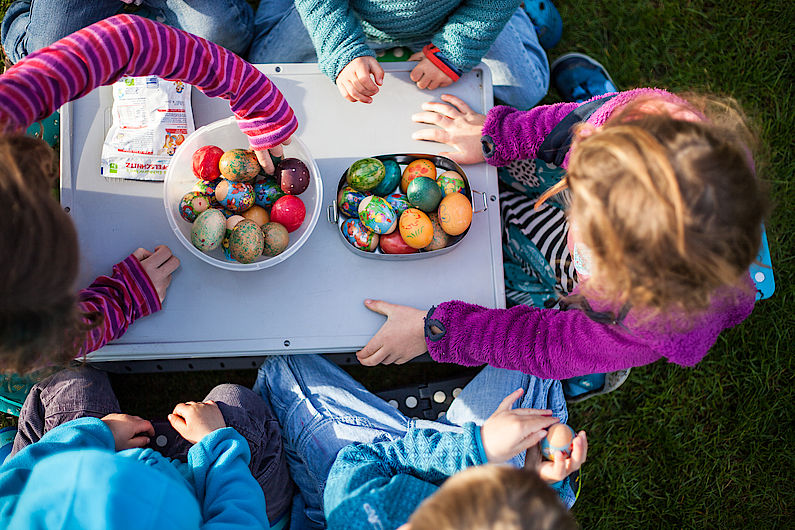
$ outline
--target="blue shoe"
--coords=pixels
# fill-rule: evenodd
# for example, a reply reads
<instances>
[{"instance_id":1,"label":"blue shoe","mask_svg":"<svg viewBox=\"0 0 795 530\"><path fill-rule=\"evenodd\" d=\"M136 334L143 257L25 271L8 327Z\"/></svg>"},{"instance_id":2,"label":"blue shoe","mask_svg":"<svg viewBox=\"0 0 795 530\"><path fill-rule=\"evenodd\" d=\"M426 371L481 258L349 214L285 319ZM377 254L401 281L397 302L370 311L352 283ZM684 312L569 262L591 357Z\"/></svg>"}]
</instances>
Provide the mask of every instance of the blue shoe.
<instances>
[{"instance_id":1,"label":"blue shoe","mask_svg":"<svg viewBox=\"0 0 795 530\"><path fill-rule=\"evenodd\" d=\"M569 53L558 58L551 64L551 82L565 101L578 102L586 101L592 97L618 91L614 82L604 67L599 63L586 55L578 53Z\"/></svg>"},{"instance_id":2,"label":"blue shoe","mask_svg":"<svg viewBox=\"0 0 795 530\"><path fill-rule=\"evenodd\" d=\"M544 49L548 50L555 46L561 39L562 31L562 20L560 14L552 3L547 0L526 0L524 3L524 8L535 28L539 42Z\"/></svg>"}]
</instances>

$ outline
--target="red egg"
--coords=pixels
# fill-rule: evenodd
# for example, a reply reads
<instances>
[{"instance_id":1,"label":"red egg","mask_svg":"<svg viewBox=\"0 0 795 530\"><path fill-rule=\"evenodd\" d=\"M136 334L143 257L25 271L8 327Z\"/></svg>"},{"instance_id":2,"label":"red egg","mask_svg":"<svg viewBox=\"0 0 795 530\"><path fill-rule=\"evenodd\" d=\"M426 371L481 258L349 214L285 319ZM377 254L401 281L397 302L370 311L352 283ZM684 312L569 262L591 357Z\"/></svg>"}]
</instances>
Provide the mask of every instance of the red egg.
<instances>
[{"instance_id":1,"label":"red egg","mask_svg":"<svg viewBox=\"0 0 795 530\"><path fill-rule=\"evenodd\" d=\"M288 232L292 232L299 228L303 222L306 214L306 209L304 204L301 199L293 195L286 195L276 200L271 209L270 221L282 224L286 228Z\"/></svg>"},{"instance_id":2,"label":"red egg","mask_svg":"<svg viewBox=\"0 0 795 530\"><path fill-rule=\"evenodd\" d=\"M303 193L309 185L310 179L309 171L305 164L300 160L295 158L287 158L277 163L275 176L283 192L292 195L297 195Z\"/></svg>"},{"instance_id":3,"label":"red egg","mask_svg":"<svg viewBox=\"0 0 795 530\"><path fill-rule=\"evenodd\" d=\"M209 145L201 147L194 152L192 159L192 164L194 175L199 178L206 181L213 181L219 178L221 175L219 167L219 161L224 152L222 149L216 146Z\"/></svg>"},{"instance_id":4,"label":"red egg","mask_svg":"<svg viewBox=\"0 0 795 530\"><path fill-rule=\"evenodd\" d=\"M396 230L389 234L381 235L379 244L382 251L386 254L406 254L417 253L418 249L412 247L405 242L400 234L400 232Z\"/></svg>"}]
</instances>

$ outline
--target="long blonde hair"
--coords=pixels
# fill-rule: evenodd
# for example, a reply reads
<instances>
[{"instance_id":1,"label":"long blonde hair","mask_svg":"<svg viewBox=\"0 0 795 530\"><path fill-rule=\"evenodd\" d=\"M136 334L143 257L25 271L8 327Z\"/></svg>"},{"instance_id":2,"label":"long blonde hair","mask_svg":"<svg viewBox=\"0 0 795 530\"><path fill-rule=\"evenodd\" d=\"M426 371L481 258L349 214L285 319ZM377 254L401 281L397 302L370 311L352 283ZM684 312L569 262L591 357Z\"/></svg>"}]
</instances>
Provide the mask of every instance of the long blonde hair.
<instances>
[{"instance_id":1,"label":"long blonde hair","mask_svg":"<svg viewBox=\"0 0 795 530\"><path fill-rule=\"evenodd\" d=\"M572 530L577 528L576 522L563 505L558 496L540 477L536 471L497 465L485 465L467 469L448 479L437 492L423 502L408 520L411 530Z\"/></svg>"},{"instance_id":2,"label":"long blonde hair","mask_svg":"<svg viewBox=\"0 0 795 530\"><path fill-rule=\"evenodd\" d=\"M766 194L756 176L750 149L755 145L746 119L733 100L688 96L688 106L649 99L636 100L611 117L600 130L584 125L576 130L566 180L540 200L568 186L572 192L570 216L593 255L592 278L580 285L583 296L657 311L677 307L688 311L704 309L720 286L743 286L741 279L756 256L761 240L761 223L767 208Z\"/></svg>"}]
</instances>

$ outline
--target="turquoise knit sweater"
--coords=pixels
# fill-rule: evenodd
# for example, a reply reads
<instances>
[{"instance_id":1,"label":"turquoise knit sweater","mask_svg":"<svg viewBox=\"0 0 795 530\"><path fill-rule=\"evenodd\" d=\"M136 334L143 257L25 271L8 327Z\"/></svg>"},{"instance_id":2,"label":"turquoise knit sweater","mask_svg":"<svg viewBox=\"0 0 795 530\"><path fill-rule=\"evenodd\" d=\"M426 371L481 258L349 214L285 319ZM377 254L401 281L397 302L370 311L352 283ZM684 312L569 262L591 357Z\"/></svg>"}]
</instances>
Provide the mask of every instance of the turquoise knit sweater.
<instances>
[{"instance_id":1,"label":"turquoise knit sweater","mask_svg":"<svg viewBox=\"0 0 795 530\"><path fill-rule=\"evenodd\" d=\"M368 40L398 45L422 42L432 42L452 64L463 71L468 71L479 63L520 4L519 0L296 0L295 5L315 45L321 70L334 81L349 61L361 56L376 56L364 41Z\"/></svg>"}]
</instances>

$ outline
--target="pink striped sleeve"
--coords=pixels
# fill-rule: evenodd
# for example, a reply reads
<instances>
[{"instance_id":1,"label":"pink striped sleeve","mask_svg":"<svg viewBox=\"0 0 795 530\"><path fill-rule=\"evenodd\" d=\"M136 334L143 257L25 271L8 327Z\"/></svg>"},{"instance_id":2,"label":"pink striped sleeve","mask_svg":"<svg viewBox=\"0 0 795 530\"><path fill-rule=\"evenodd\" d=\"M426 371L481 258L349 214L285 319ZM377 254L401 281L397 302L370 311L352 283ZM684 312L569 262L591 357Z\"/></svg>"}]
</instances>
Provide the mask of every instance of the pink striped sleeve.
<instances>
[{"instance_id":1,"label":"pink striped sleeve","mask_svg":"<svg viewBox=\"0 0 795 530\"><path fill-rule=\"evenodd\" d=\"M0 77L0 132L21 131L35 121L44 118L66 102L83 96L98 86L111 84L123 76L156 75L167 80L180 80L196 87L209 96L228 99L242 131L248 136L253 149L264 149L280 144L296 131L297 125L295 115L283 96L264 74L231 52L201 38L156 22L132 15L118 15L89 26L34 53L19 62Z\"/></svg>"},{"instance_id":2,"label":"pink striped sleeve","mask_svg":"<svg viewBox=\"0 0 795 530\"><path fill-rule=\"evenodd\" d=\"M114 266L112 276L100 276L86 289L79 292L80 309L85 313L98 312L103 317L100 325L88 332L79 353L79 356L95 351L109 342L122 336L133 322L139 318L153 313L161 309L160 300L152 283L137 258L131 255Z\"/></svg>"}]
</instances>

